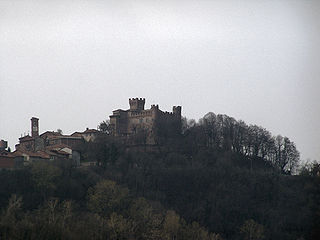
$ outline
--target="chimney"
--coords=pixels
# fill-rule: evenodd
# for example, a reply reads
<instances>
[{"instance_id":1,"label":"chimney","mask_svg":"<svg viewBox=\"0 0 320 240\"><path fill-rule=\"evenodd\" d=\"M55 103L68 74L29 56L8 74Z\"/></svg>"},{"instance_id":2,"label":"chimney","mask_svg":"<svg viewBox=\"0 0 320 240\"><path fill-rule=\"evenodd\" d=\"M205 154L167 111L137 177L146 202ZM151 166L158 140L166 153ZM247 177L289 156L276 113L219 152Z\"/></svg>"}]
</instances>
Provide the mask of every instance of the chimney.
<instances>
[{"instance_id":1,"label":"chimney","mask_svg":"<svg viewBox=\"0 0 320 240\"><path fill-rule=\"evenodd\" d=\"M31 136L34 137L38 137L39 135L39 122L38 124L39 119L35 117L32 117L31 120Z\"/></svg>"}]
</instances>

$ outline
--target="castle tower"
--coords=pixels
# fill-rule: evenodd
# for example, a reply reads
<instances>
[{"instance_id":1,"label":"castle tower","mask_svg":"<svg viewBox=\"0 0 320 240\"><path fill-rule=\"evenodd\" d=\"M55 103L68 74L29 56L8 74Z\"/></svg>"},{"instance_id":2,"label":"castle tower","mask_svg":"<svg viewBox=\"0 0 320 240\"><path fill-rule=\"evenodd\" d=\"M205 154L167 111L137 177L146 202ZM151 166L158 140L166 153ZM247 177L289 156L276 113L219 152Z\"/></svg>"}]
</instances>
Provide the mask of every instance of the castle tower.
<instances>
[{"instance_id":1,"label":"castle tower","mask_svg":"<svg viewBox=\"0 0 320 240\"><path fill-rule=\"evenodd\" d=\"M39 122L38 124L39 119L35 117L32 117L31 120L31 134L32 132L31 136L34 137L38 137L39 135Z\"/></svg>"},{"instance_id":2,"label":"castle tower","mask_svg":"<svg viewBox=\"0 0 320 240\"><path fill-rule=\"evenodd\" d=\"M139 111L144 110L145 100L145 98L130 98L129 100L130 110L137 111Z\"/></svg>"},{"instance_id":3,"label":"castle tower","mask_svg":"<svg viewBox=\"0 0 320 240\"><path fill-rule=\"evenodd\" d=\"M173 114L177 116L180 116L181 118L181 106L173 106Z\"/></svg>"}]
</instances>

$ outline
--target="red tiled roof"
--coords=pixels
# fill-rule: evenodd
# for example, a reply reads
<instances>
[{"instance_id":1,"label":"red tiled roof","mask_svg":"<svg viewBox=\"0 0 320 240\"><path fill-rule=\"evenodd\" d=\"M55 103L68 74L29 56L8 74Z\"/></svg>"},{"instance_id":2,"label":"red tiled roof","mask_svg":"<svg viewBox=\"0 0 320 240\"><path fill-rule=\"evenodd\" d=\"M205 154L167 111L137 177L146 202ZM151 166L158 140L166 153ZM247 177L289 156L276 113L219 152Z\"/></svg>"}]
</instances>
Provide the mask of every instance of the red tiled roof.
<instances>
[{"instance_id":1,"label":"red tiled roof","mask_svg":"<svg viewBox=\"0 0 320 240\"><path fill-rule=\"evenodd\" d=\"M70 154L62 150L58 150L57 153L59 154L66 155L70 155Z\"/></svg>"},{"instance_id":2,"label":"red tiled roof","mask_svg":"<svg viewBox=\"0 0 320 240\"><path fill-rule=\"evenodd\" d=\"M13 158L14 157L12 153L7 151L8 150L2 150L4 151L0 151L0 156L5 156L6 157Z\"/></svg>"},{"instance_id":3,"label":"red tiled roof","mask_svg":"<svg viewBox=\"0 0 320 240\"><path fill-rule=\"evenodd\" d=\"M58 132L52 131L47 131L43 133L39 136L41 137L45 136L49 137L56 136L61 136L62 134Z\"/></svg>"},{"instance_id":4,"label":"red tiled roof","mask_svg":"<svg viewBox=\"0 0 320 240\"><path fill-rule=\"evenodd\" d=\"M49 154L48 154L44 151L40 151L34 152L22 150L17 150L12 153L14 157L22 156L26 155L32 157L38 157L47 159L50 158Z\"/></svg>"},{"instance_id":5,"label":"red tiled roof","mask_svg":"<svg viewBox=\"0 0 320 240\"><path fill-rule=\"evenodd\" d=\"M98 133L99 131L95 129L87 129L87 130L82 133Z\"/></svg>"},{"instance_id":6,"label":"red tiled roof","mask_svg":"<svg viewBox=\"0 0 320 240\"><path fill-rule=\"evenodd\" d=\"M69 139L67 138L72 139L79 139L80 141L81 137L66 135L62 135L60 136L53 136L49 138L52 139Z\"/></svg>"},{"instance_id":7,"label":"red tiled roof","mask_svg":"<svg viewBox=\"0 0 320 240\"><path fill-rule=\"evenodd\" d=\"M46 150L46 153L50 155L51 156L59 156L63 155L65 157L69 156L70 154L64 151L58 150Z\"/></svg>"},{"instance_id":8,"label":"red tiled roof","mask_svg":"<svg viewBox=\"0 0 320 240\"><path fill-rule=\"evenodd\" d=\"M27 151L23 151L23 152L20 150L14 150L16 151L12 152L12 154L14 157L21 156L23 156L21 155Z\"/></svg>"},{"instance_id":9,"label":"red tiled roof","mask_svg":"<svg viewBox=\"0 0 320 240\"><path fill-rule=\"evenodd\" d=\"M71 136L81 137L81 132L73 132L75 133L71 134Z\"/></svg>"},{"instance_id":10,"label":"red tiled roof","mask_svg":"<svg viewBox=\"0 0 320 240\"><path fill-rule=\"evenodd\" d=\"M54 151L53 153L53 150L45 150L45 152L51 156L57 156L58 154L57 155Z\"/></svg>"},{"instance_id":11,"label":"red tiled roof","mask_svg":"<svg viewBox=\"0 0 320 240\"><path fill-rule=\"evenodd\" d=\"M46 149L50 150L54 150L59 149L59 150L65 148L67 148L71 149L70 146L69 146L65 144L58 144L54 145L46 146Z\"/></svg>"},{"instance_id":12,"label":"red tiled roof","mask_svg":"<svg viewBox=\"0 0 320 240\"><path fill-rule=\"evenodd\" d=\"M50 155L44 151L39 151L37 152L36 152L32 155L31 156L35 157L46 158L50 158Z\"/></svg>"},{"instance_id":13,"label":"red tiled roof","mask_svg":"<svg viewBox=\"0 0 320 240\"><path fill-rule=\"evenodd\" d=\"M87 129L83 132L75 132L72 134L70 135L73 136L79 136L79 137L83 135L84 134L95 133L99 133L99 131L95 129Z\"/></svg>"},{"instance_id":14,"label":"red tiled roof","mask_svg":"<svg viewBox=\"0 0 320 240\"><path fill-rule=\"evenodd\" d=\"M31 140L34 138L28 135L27 135L23 137L20 137L19 140L22 141L26 141Z\"/></svg>"}]
</instances>

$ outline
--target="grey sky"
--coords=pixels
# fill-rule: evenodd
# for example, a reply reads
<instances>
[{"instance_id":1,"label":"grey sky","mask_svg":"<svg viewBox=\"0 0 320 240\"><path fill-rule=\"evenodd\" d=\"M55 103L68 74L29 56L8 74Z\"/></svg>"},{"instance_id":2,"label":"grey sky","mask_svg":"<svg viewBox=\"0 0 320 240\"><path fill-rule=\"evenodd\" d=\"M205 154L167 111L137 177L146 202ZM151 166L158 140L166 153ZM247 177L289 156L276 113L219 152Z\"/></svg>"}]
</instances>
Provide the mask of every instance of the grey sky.
<instances>
[{"instance_id":1,"label":"grey sky","mask_svg":"<svg viewBox=\"0 0 320 240\"><path fill-rule=\"evenodd\" d=\"M251 124L261 125L271 131L273 135L279 134L287 136L297 144L303 158L320 159L320 80L320 1L287 0L267 1L200 1L164 0L126 1L80 0L46 1L0 0L0 138L8 140L12 149L22 133L30 131L30 117L35 116L40 118L40 131L62 129L66 134L83 130L87 127L94 128L117 108L128 108L128 97L146 97L146 108L157 102L162 110L171 110L172 105L183 105L183 116L198 119L208 112L223 113Z\"/></svg>"}]
</instances>

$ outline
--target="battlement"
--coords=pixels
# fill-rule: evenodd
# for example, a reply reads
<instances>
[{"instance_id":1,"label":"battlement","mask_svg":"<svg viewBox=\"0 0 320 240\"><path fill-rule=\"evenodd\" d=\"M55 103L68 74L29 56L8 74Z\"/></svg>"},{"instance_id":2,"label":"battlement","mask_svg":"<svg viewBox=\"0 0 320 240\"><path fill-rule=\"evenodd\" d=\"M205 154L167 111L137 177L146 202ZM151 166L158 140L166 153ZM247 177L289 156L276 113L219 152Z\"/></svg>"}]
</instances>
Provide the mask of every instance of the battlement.
<instances>
[{"instance_id":1,"label":"battlement","mask_svg":"<svg viewBox=\"0 0 320 240\"><path fill-rule=\"evenodd\" d=\"M181 106L173 106L172 112L167 111L163 111L159 109L159 105L152 104L150 109L144 109L145 103L145 98L129 98L130 109L124 110L119 109L113 111L113 115L110 116L110 125L112 128L111 132L114 136L118 136L125 137L131 141L140 141L141 136L144 136L144 143L151 144L155 144L158 130L167 131L166 135L174 136L175 133L181 133ZM138 138L132 137L138 133L140 134ZM145 132L138 132L143 128Z\"/></svg>"},{"instance_id":2,"label":"battlement","mask_svg":"<svg viewBox=\"0 0 320 240\"><path fill-rule=\"evenodd\" d=\"M145 98L129 98L129 100L130 110L139 111L144 110L145 100Z\"/></svg>"},{"instance_id":3,"label":"battlement","mask_svg":"<svg viewBox=\"0 0 320 240\"><path fill-rule=\"evenodd\" d=\"M161 115L161 116L165 117L166 116L170 116L170 117L172 116L181 117L181 106L173 106L173 110L172 112L164 111L159 110L161 111L159 111Z\"/></svg>"},{"instance_id":4,"label":"battlement","mask_svg":"<svg viewBox=\"0 0 320 240\"><path fill-rule=\"evenodd\" d=\"M145 103L145 98L129 98L129 102L132 101L144 101Z\"/></svg>"},{"instance_id":5,"label":"battlement","mask_svg":"<svg viewBox=\"0 0 320 240\"><path fill-rule=\"evenodd\" d=\"M170 112L166 111L162 113L165 115L173 115L173 112Z\"/></svg>"},{"instance_id":6,"label":"battlement","mask_svg":"<svg viewBox=\"0 0 320 240\"><path fill-rule=\"evenodd\" d=\"M173 112L172 110L173 114L180 116L181 116L181 111L182 107L180 106L173 106Z\"/></svg>"},{"instance_id":7,"label":"battlement","mask_svg":"<svg viewBox=\"0 0 320 240\"><path fill-rule=\"evenodd\" d=\"M148 116L152 116L152 111L148 110L143 110L145 111L137 112L131 112L130 115L132 117L141 117Z\"/></svg>"}]
</instances>

